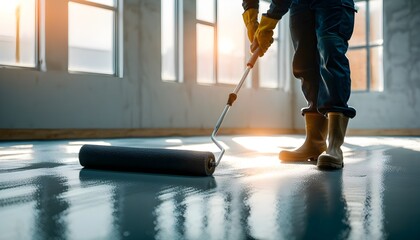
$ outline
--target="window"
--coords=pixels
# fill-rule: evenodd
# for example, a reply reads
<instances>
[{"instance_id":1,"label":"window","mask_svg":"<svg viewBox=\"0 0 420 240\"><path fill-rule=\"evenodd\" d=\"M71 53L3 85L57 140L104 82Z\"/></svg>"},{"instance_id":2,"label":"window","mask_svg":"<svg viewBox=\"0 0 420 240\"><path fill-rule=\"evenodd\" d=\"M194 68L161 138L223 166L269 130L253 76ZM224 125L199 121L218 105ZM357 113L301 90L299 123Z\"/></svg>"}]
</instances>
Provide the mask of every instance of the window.
<instances>
[{"instance_id":1,"label":"window","mask_svg":"<svg viewBox=\"0 0 420 240\"><path fill-rule=\"evenodd\" d=\"M245 69L245 55L250 51L246 44L248 40L246 36L245 27L243 23L242 16L243 10L242 5L242 0L219 0L217 4L217 80L218 83L227 84L237 84Z\"/></svg>"},{"instance_id":2,"label":"window","mask_svg":"<svg viewBox=\"0 0 420 240\"><path fill-rule=\"evenodd\" d=\"M162 80L167 81L175 82L176 81L182 81L182 69L181 65L182 61L182 14L180 1L176 0L161 0L161 57L162 61L161 70L161 76Z\"/></svg>"},{"instance_id":3,"label":"window","mask_svg":"<svg viewBox=\"0 0 420 240\"><path fill-rule=\"evenodd\" d=\"M250 57L248 39L242 17L243 9L241 0L217 0L219 1L197 0L197 82L201 84L237 84L244 71L247 58ZM247 86L253 85L266 88L281 88L280 77L283 68L280 65L280 40L278 32L280 28L275 28L274 42L264 57L258 60L259 63L252 75L254 82L248 81ZM260 12L262 13L267 11L269 7L269 1L260 1ZM290 73L290 71L284 71L284 73Z\"/></svg>"},{"instance_id":4,"label":"window","mask_svg":"<svg viewBox=\"0 0 420 240\"><path fill-rule=\"evenodd\" d=\"M216 0L196 0L196 12L197 22L196 26L197 42L197 82L206 84L215 83L216 81L215 75L216 73L216 63L215 65L216 53L215 39L216 33Z\"/></svg>"},{"instance_id":5,"label":"window","mask_svg":"<svg viewBox=\"0 0 420 240\"><path fill-rule=\"evenodd\" d=\"M10 0L0 1L0 65L16 66L21 67L37 67L37 1L35 0L14 1Z\"/></svg>"},{"instance_id":6,"label":"window","mask_svg":"<svg viewBox=\"0 0 420 240\"><path fill-rule=\"evenodd\" d=\"M195 67L196 79L197 83L209 85L216 84L237 84L244 72L246 61L250 56L248 39L242 17L243 11L242 0L196 0L195 31L195 45L196 62L187 65ZM183 73L183 34L182 0L161 0L161 76L162 80L171 82L182 81ZM248 77L246 86L251 86L269 88L288 88L290 76L290 45L287 41L290 37L289 33L283 32L289 28L282 26L289 23L287 18L281 22L282 27L275 28L274 42L264 57L258 61L261 62ZM261 12L266 12L269 6L269 1L260 2ZM191 30L188 25L187 34Z\"/></svg>"},{"instance_id":7,"label":"window","mask_svg":"<svg viewBox=\"0 0 420 240\"><path fill-rule=\"evenodd\" d=\"M121 57L119 49L121 42L119 38L121 29L119 9L117 3L122 6L121 1L113 0L69 0L69 14L68 18L69 26L69 34L68 69L72 72L81 72L96 73L114 75L119 75Z\"/></svg>"},{"instance_id":8,"label":"window","mask_svg":"<svg viewBox=\"0 0 420 240\"><path fill-rule=\"evenodd\" d=\"M243 73L245 60L245 44L244 37L245 35L244 28L236 26L243 26L241 15L243 11L241 4L241 0L218 0L220 1L197 0L197 82L203 84L212 84L216 83L229 84L235 84Z\"/></svg>"},{"instance_id":9,"label":"window","mask_svg":"<svg viewBox=\"0 0 420 240\"><path fill-rule=\"evenodd\" d=\"M383 6L382 0L361 0L356 2L358 9L355 19L355 28L352 38L349 42L349 50L347 54L350 62L352 85L352 90L359 91L383 91L383 30L382 26L383 22Z\"/></svg>"}]
</instances>

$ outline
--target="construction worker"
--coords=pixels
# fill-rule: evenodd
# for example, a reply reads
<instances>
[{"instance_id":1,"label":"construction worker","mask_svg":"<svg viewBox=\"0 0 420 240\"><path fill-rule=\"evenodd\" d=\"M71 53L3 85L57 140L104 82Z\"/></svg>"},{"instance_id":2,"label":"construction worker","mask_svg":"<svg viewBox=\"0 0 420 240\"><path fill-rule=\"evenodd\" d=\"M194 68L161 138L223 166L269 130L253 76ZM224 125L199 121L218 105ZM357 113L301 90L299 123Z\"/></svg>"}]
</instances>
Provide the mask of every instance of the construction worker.
<instances>
[{"instance_id":1,"label":"construction worker","mask_svg":"<svg viewBox=\"0 0 420 240\"><path fill-rule=\"evenodd\" d=\"M259 0L243 0L242 4L245 11L243 17L251 47L251 52L255 51L259 46L262 57L272 43L273 30L283 15L290 11L290 30L295 51L293 61L293 73L295 77L301 80L301 88L308 105L301 110L305 120L306 139L302 146L290 151L284 150L280 152L279 157L282 161L306 161L310 159L317 160L317 168L328 168L341 169L343 165L343 154L341 148L345 135L349 118L353 118L356 114L355 109L347 105L351 90L350 70L349 62L345 55L348 48L348 42L353 32L354 24L355 6L353 0L272 0L269 9L258 22L258 17ZM328 146L326 143L328 134Z\"/></svg>"}]
</instances>

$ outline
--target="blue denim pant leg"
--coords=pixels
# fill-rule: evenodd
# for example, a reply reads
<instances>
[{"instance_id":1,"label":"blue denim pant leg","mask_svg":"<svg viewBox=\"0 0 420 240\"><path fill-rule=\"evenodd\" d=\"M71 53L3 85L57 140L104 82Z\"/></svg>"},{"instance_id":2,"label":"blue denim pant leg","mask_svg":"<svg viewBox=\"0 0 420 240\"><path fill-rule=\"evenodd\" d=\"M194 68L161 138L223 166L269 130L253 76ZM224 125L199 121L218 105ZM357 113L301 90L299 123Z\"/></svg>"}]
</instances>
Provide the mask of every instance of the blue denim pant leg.
<instances>
[{"instance_id":1,"label":"blue denim pant leg","mask_svg":"<svg viewBox=\"0 0 420 240\"><path fill-rule=\"evenodd\" d=\"M295 53L293 61L293 72L296 78L301 79L302 85L302 91L309 105L301 111L303 114L310 112L319 112L324 115L330 112L341 112L352 119L356 114L355 109L347 105L350 96L351 88L350 69L348 60L345 55L348 48L348 41L352 35L354 23L354 10L350 8L341 6L320 7L313 4L292 4L290 11L290 26L293 44L295 49Z\"/></svg>"},{"instance_id":2,"label":"blue denim pant leg","mask_svg":"<svg viewBox=\"0 0 420 240\"><path fill-rule=\"evenodd\" d=\"M319 67L319 54L317 48L317 43L315 27L315 16L313 11L311 11L309 4L298 4L292 3L290 11L290 30L293 44L295 51L292 66L293 64L293 73L295 77L301 80L301 88L309 106L302 109L302 114L310 112L318 112L317 108L318 104L317 101L318 97L319 85L321 78Z\"/></svg>"}]
</instances>

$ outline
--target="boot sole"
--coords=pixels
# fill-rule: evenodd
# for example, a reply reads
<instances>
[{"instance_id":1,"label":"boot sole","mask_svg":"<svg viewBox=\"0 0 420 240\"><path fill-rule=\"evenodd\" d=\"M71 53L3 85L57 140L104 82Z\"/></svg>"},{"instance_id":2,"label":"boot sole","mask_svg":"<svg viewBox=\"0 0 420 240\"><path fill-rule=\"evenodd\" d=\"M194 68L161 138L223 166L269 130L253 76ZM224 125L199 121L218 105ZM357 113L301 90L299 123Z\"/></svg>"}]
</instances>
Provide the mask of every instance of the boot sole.
<instances>
[{"instance_id":1,"label":"boot sole","mask_svg":"<svg viewBox=\"0 0 420 240\"><path fill-rule=\"evenodd\" d=\"M344 167L344 163L336 160L335 158L329 156L323 155L318 159L317 166L320 169L341 169Z\"/></svg>"},{"instance_id":2,"label":"boot sole","mask_svg":"<svg viewBox=\"0 0 420 240\"><path fill-rule=\"evenodd\" d=\"M309 160L312 161L317 161L317 160L319 156L319 155L315 156L311 156L306 158L280 158L280 155L279 158L282 162L304 162Z\"/></svg>"}]
</instances>

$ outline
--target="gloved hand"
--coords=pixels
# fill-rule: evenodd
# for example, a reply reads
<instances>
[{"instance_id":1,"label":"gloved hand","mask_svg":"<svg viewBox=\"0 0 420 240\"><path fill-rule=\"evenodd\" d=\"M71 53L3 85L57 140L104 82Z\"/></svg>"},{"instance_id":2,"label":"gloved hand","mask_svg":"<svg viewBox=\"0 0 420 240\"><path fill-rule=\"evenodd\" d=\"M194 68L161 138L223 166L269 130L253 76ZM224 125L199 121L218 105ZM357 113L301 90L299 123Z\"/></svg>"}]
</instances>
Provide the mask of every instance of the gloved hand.
<instances>
[{"instance_id":1,"label":"gloved hand","mask_svg":"<svg viewBox=\"0 0 420 240\"><path fill-rule=\"evenodd\" d=\"M273 41L273 36L274 32L273 31L277 24L279 20L270 18L266 16L262 15L261 21L255 33L253 42L252 43L251 48L251 52L254 52L259 46L260 50L260 56L261 58L271 45Z\"/></svg>"},{"instance_id":2,"label":"gloved hand","mask_svg":"<svg viewBox=\"0 0 420 240\"><path fill-rule=\"evenodd\" d=\"M257 30L258 26L258 9L251 8L247 10L242 14L245 25L247 29L247 34L250 42L252 43L254 39L255 31Z\"/></svg>"}]
</instances>

